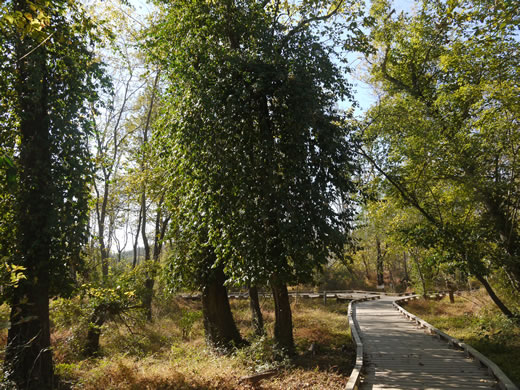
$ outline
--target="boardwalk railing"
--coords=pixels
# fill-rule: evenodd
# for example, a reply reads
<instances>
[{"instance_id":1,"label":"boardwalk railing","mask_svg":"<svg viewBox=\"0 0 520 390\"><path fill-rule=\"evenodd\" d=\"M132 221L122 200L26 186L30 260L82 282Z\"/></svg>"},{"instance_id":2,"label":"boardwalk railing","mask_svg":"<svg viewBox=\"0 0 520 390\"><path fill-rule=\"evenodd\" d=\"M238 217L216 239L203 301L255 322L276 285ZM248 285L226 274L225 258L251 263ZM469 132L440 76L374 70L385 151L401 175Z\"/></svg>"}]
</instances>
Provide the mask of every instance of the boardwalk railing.
<instances>
[{"instance_id":1,"label":"boardwalk railing","mask_svg":"<svg viewBox=\"0 0 520 390\"><path fill-rule=\"evenodd\" d=\"M452 337L438 329L422 319L410 313L398 304L399 303L421 298L421 296L414 296L397 299L393 302L393 306L402 314L412 321L414 321L417 325L427 329L431 333L448 342L448 344L454 347L463 350L468 357L471 357L488 369L489 374L495 377L499 385L502 390L519 390L517 386L511 381L495 363L470 346L457 339Z\"/></svg>"},{"instance_id":2,"label":"boardwalk railing","mask_svg":"<svg viewBox=\"0 0 520 390\"><path fill-rule=\"evenodd\" d=\"M374 295L372 296L381 295L412 295L409 293L393 294L381 292L356 290L330 290L318 292L310 291L291 291L288 293L290 297L306 299L323 299L325 303L329 299L336 299L339 301L349 301L357 298L351 295L352 294ZM232 291L227 294L230 299L248 299L249 296L248 292L240 292ZM185 293L179 294L179 297L188 300L201 300L201 294L197 292L194 293ZM259 296L269 298L273 296L270 292L259 291Z\"/></svg>"},{"instance_id":3,"label":"boardwalk railing","mask_svg":"<svg viewBox=\"0 0 520 390\"><path fill-rule=\"evenodd\" d=\"M317 292L309 290L305 291L290 291L289 296L294 298L295 297L305 299L317 299L321 298L325 302L329 299L336 299L339 301L343 301L355 299L357 298L350 294L380 296L380 295L395 296L410 296L415 293L390 293L373 291L357 290L330 290ZM242 292L230 291L227 296L231 299L248 299L249 295L247 292ZM187 300L201 300L201 294L197 292L194 293L182 293L178 296ZM268 298L272 296L271 292L259 291L259 296Z\"/></svg>"},{"instance_id":4,"label":"boardwalk railing","mask_svg":"<svg viewBox=\"0 0 520 390\"><path fill-rule=\"evenodd\" d=\"M352 338L355 342L356 346L356 361L348 382L345 389L348 390L352 390L357 389L360 381L362 368L363 368L363 345L359 333L359 331L354 311L354 304L365 301L379 299L381 296L372 296L353 300L349 303L348 310L348 315L349 325L351 333Z\"/></svg>"}]
</instances>

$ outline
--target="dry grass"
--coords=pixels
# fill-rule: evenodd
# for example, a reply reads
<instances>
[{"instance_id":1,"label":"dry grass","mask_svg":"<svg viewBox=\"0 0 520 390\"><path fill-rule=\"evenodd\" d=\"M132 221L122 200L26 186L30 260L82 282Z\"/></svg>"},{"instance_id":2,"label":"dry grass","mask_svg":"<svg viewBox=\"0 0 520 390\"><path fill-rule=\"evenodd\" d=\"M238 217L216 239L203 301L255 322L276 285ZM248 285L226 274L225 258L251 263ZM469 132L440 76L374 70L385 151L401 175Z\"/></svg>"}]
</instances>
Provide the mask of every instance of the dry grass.
<instances>
[{"instance_id":1,"label":"dry grass","mask_svg":"<svg viewBox=\"0 0 520 390\"><path fill-rule=\"evenodd\" d=\"M503 316L492 302L484 290L480 290L471 294L467 293L457 297L454 304L450 304L449 299L446 297L438 301L434 300L416 300L408 303L406 309L422 318L436 327L454 337L459 339L472 346L497 364L516 384L520 384L520 331L520 326Z\"/></svg>"},{"instance_id":2,"label":"dry grass","mask_svg":"<svg viewBox=\"0 0 520 390\"><path fill-rule=\"evenodd\" d=\"M278 370L277 375L261 382L257 389L271 390L308 389L344 389L354 361L355 352L350 338L346 313L347 305L330 302L325 306L319 301L299 301L292 304L297 357L290 359L278 356L271 343L274 315L271 300L263 299L261 303L268 336L260 339L252 337L248 300L231 300L232 307L236 321L242 335L251 341L251 345L230 355L220 356L208 350L205 345L202 319L196 315L187 337L182 327L190 313L200 313L200 303L177 299L159 304L158 311L159 316L153 324L147 324L139 320L124 325L111 323L102 336L102 354L100 358L87 360L73 359L67 351L70 329L58 329L54 330L56 368L62 383L62 389L98 390L143 389L192 389L196 390L217 389L252 389L250 385L241 382L240 378L262 370L274 368ZM316 343L318 348L315 354L307 350L312 343Z\"/></svg>"},{"instance_id":3,"label":"dry grass","mask_svg":"<svg viewBox=\"0 0 520 390\"><path fill-rule=\"evenodd\" d=\"M187 356L183 365L158 357L150 357L139 359L122 355L110 356L94 361L86 361L73 365L62 364L57 366L57 370L60 375L65 388L91 390L97 389L114 390L138 390L201 389L235 389L237 381L236 372L226 365L215 362L216 358L208 355L204 357L204 364L199 358L194 361L193 356Z\"/></svg>"}]
</instances>

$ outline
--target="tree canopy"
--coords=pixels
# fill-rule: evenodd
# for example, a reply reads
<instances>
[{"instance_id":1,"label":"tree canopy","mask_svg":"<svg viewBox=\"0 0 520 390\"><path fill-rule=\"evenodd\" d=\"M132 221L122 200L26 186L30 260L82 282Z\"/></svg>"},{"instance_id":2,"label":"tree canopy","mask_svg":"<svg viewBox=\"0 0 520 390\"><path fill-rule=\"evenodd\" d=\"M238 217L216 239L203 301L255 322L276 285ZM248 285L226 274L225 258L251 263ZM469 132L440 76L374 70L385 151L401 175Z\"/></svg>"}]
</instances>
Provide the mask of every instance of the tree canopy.
<instances>
[{"instance_id":1,"label":"tree canopy","mask_svg":"<svg viewBox=\"0 0 520 390\"><path fill-rule=\"evenodd\" d=\"M174 268L180 276L194 267L204 248L209 247L216 252L216 261L223 264L232 280L239 283L267 279L274 271L293 281L306 279L314 266L325 263L331 252L341 253L352 210L335 206L340 198L348 206L353 187L349 178L354 168L350 147L349 128L342 113L335 109L336 100L350 96L348 84L330 58L332 49L323 44L309 26L287 32L287 27L279 22L280 15L264 2L187 3L165 6L164 22L155 27L158 38L154 48L170 84L166 94L161 135L162 160L170 173L170 202L176 209L176 244L180 249Z\"/></svg>"},{"instance_id":2,"label":"tree canopy","mask_svg":"<svg viewBox=\"0 0 520 390\"><path fill-rule=\"evenodd\" d=\"M514 22L518 17L506 3L484 10L484 2L422 2L414 15L401 14L393 17L390 2L373 2L372 10L376 23L371 35L375 50L371 60L372 80L382 92L382 99L366 116L369 122L365 135L370 142L370 159L384 176L389 186L386 194L398 196L404 204L413 206L427 223L409 234L422 238L423 245L443 247L472 274L480 278L499 268L503 269L512 288L518 289L519 274L518 239L518 105L514 103L518 95L518 43Z\"/></svg>"}]
</instances>

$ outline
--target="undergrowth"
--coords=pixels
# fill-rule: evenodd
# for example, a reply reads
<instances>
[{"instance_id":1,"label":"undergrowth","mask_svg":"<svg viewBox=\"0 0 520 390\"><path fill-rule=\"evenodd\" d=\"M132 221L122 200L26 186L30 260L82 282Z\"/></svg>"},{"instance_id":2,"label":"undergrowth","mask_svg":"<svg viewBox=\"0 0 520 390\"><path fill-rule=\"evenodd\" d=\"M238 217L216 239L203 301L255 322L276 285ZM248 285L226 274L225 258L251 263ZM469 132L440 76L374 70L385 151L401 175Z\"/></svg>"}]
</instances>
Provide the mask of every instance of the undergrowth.
<instances>
[{"instance_id":1,"label":"undergrowth","mask_svg":"<svg viewBox=\"0 0 520 390\"><path fill-rule=\"evenodd\" d=\"M298 355L290 358L282 354L273 343L273 328L274 314L271 299L264 298L261 303L265 324L266 334L261 337L255 336L251 326L248 300L230 300L235 319L242 335L249 341L249 345L228 355L217 355L206 348L200 303L179 298L163 298L157 301L154 323L147 323L139 312L122 320L109 322L104 328L101 339L101 352L97 358L84 359L77 353L78 341L84 332L78 318L82 316L79 302L53 302L51 310L53 321L53 330L52 334L56 371L62 390L177 389L211 390L215 389L251 389L241 378L254 373L273 369L277 371L276 375L261 382L259 389L332 389L343 389L346 384L355 359L355 352L350 336L347 317L347 303L328 302L325 307L321 301L301 300L292 303L295 341ZM313 351L308 350L314 342Z\"/></svg>"}]
</instances>

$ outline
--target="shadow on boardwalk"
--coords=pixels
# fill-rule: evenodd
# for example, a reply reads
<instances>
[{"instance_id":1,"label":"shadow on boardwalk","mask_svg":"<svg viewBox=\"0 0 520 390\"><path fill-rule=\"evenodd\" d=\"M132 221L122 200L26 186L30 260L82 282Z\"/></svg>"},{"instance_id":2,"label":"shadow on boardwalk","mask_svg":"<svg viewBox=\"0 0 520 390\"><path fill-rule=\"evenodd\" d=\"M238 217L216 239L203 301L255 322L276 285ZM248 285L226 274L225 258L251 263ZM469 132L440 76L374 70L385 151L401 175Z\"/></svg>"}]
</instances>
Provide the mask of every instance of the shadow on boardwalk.
<instances>
[{"instance_id":1,"label":"shadow on boardwalk","mask_svg":"<svg viewBox=\"0 0 520 390\"><path fill-rule=\"evenodd\" d=\"M371 301L358 304L355 309L356 318L358 322L364 347L365 370L360 389L488 389L496 386L496 381L482 368L475 362L465 356L463 351L453 349L446 343L426 333L398 313L392 306L393 298L385 297L378 301Z\"/></svg>"}]
</instances>

